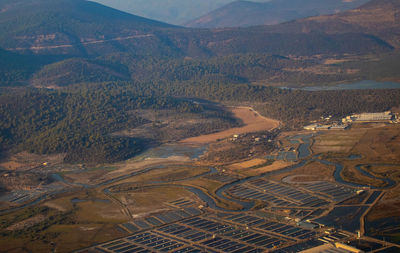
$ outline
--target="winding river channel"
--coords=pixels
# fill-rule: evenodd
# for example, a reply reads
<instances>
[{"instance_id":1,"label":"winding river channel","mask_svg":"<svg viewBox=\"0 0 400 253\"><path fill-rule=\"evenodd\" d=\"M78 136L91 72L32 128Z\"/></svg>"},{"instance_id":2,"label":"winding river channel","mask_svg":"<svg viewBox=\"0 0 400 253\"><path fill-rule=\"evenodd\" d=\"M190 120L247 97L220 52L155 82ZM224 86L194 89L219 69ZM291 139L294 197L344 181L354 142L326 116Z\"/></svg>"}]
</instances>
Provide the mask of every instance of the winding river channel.
<instances>
[{"instance_id":1,"label":"winding river channel","mask_svg":"<svg viewBox=\"0 0 400 253\"><path fill-rule=\"evenodd\" d=\"M239 201L233 198L229 198L224 195L224 192L236 185L245 183L250 180L266 177L278 174L292 171L305 165L310 162L315 161L328 165L332 165L335 166L334 178L338 183L350 186L359 188L366 187L372 189L385 189L393 187L396 183L396 182L388 178L379 178L361 168L367 165L357 165L356 168L358 170L364 175L371 178L384 181L387 184L383 187L373 187L369 185L359 184L354 183L344 180L341 174L344 168L343 164L336 163L329 161L320 159L319 156L311 156L312 153L310 148L311 148L313 134L308 135L300 135L292 137L288 139L291 143L300 143L298 150L298 157L299 161L297 164L293 165L277 170L261 174L261 175L238 180L229 184L224 185L216 191L216 195L220 198L235 202L242 205L243 207L242 211L246 211L251 209L256 202L252 201L247 202ZM351 156L346 159L351 160L361 158L360 156ZM214 203L209 203L199 195L197 196L208 203L210 207L214 206ZM384 164L380 164L376 166L391 166Z\"/></svg>"},{"instance_id":2,"label":"winding river channel","mask_svg":"<svg viewBox=\"0 0 400 253\"><path fill-rule=\"evenodd\" d=\"M236 203L243 208L240 210L233 210L222 208L217 204L215 199L201 189L196 187L178 184L181 180L166 182L150 182L146 187L178 187L183 188L191 192L207 204L210 208L221 211L235 212L240 211L247 211L252 209L255 205L256 201L245 201L230 197L224 194L227 190L236 185L242 184L248 181L288 172L301 167L312 161L317 161L323 164L335 166L334 178L338 183L354 187L365 187L373 189L384 189L393 187L396 183L396 182L388 178L378 178L362 168L369 165L374 166L391 166L386 164L361 164L356 166L356 169L365 176L378 180L382 180L386 183L384 187L379 188L366 185L349 182L343 179L341 174L344 168L342 164L320 159L319 155L312 156L311 147L312 139L316 134L309 134L307 135L300 135L288 137L288 141L292 143L299 144L297 158L297 164L273 171L264 173L260 175L241 179L224 185L218 189L217 189L215 193L218 198ZM53 179L74 186L86 188L91 188L103 186L151 171L151 170L163 168L163 166L153 166L133 173L112 179L97 185L92 186L81 184L72 184L65 181L63 177L57 174L52 175ZM208 172L189 178L184 179L186 180L190 180L217 173L216 168L211 168ZM23 206L33 205L47 197L43 196L35 201ZM105 188L103 193L110 194L110 188ZM349 156L349 160L361 158L358 156Z\"/></svg>"}]
</instances>

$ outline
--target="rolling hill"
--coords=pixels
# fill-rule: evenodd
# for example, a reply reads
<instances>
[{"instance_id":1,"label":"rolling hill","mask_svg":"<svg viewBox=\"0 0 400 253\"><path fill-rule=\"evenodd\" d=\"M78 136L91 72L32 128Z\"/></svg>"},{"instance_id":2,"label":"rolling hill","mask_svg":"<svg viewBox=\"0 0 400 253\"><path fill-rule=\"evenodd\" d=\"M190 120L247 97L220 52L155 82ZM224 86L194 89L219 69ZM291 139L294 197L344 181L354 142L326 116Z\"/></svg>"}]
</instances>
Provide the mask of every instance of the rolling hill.
<instances>
[{"instance_id":1,"label":"rolling hill","mask_svg":"<svg viewBox=\"0 0 400 253\"><path fill-rule=\"evenodd\" d=\"M0 47L7 50L24 54L61 55L77 57L89 57L105 55L115 53L127 53L140 56L185 57L211 56L244 53L266 53L287 55L291 54L300 55L339 53L356 53L377 52L391 50L390 46L381 39L382 33L376 32L387 30L387 22L378 23L389 18L380 8L358 10L335 15L305 19L274 26L262 26L245 29L239 28L213 30L203 29L187 29L173 26L129 14L92 2L81 0L20 0L16 2L8 0L2 2L2 11L0 15ZM376 17L367 19L379 21L368 21L364 30L359 30L358 20L371 13ZM388 13L394 13L396 9L390 9ZM374 24L377 28L373 29Z\"/></svg>"},{"instance_id":2,"label":"rolling hill","mask_svg":"<svg viewBox=\"0 0 400 253\"><path fill-rule=\"evenodd\" d=\"M190 79L188 66L173 63L179 59L201 59L206 60L194 68L212 69L207 76L227 80L253 80L247 76L222 76L218 72L219 66L211 67L216 64L205 59L224 56L254 54L309 57L315 55L341 55L345 54L358 55L389 53L399 47L399 26L398 19L399 7L396 0L374 0L357 9L337 14L307 18L276 25L260 26L245 28L199 29L178 27L128 14L96 3L82 0L1 0L0 5L0 52L13 62L17 73L6 77L0 76L3 85L32 78L32 83L39 86L38 81L52 86L83 82L95 82L119 80L137 80L136 77L148 76L152 70L157 69L164 73L177 73L177 81L182 76L186 80ZM246 57L237 59L246 59L247 63L234 62L238 66L242 65L240 72L254 73L253 69L243 70L243 68L258 68ZM9 65L0 65L0 73L11 73ZM68 78L61 73L72 73ZM170 69L176 66L179 70ZM285 67L290 69L290 63Z\"/></svg>"},{"instance_id":3,"label":"rolling hill","mask_svg":"<svg viewBox=\"0 0 400 253\"><path fill-rule=\"evenodd\" d=\"M326 0L322 1L318 0L273 0L269 2L237 1L228 4L203 16L186 23L185 26L189 27L206 28L239 27L244 27L260 25L269 25L276 24L296 19L313 16L331 14L355 8L367 2L369 0L355 0L351 1L333 0Z\"/></svg>"},{"instance_id":4,"label":"rolling hill","mask_svg":"<svg viewBox=\"0 0 400 253\"><path fill-rule=\"evenodd\" d=\"M168 51L165 44L153 33L158 30L167 28L172 26L163 23L128 14L96 3L82 0L23 0L11 1L7 0L0 3L0 48L23 53L75 55L92 55L118 51L137 51L138 54L151 52L155 54L158 50L164 52Z\"/></svg>"}]
</instances>

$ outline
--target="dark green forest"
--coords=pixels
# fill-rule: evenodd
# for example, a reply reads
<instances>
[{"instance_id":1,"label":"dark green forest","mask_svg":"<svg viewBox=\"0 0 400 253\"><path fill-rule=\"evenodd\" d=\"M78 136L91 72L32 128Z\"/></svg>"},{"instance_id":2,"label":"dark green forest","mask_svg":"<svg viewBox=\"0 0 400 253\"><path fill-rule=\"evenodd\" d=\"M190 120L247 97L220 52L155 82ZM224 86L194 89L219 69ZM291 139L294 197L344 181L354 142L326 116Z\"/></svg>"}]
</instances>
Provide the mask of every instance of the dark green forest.
<instances>
[{"instance_id":1,"label":"dark green forest","mask_svg":"<svg viewBox=\"0 0 400 253\"><path fill-rule=\"evenodd\" d=\"M105 85L94 89L80 89L79 91L69 92L32 89L14 92L5 92L0 97L0 141L3 150L10 150L14 151L25 150L40 154L67 153L66 161L82 161L95 162L114 161L128 158L141 151L145 148L149 141L139 139L116 137L110 136L113 132L127 128L132 128L147 123L145 119L127 113L131 110L139 108L145 109L150 108L159 110L172 109L178 112L190 112L197 113L203 110L201 106L183 100L166 97L138 96L128 90L119 89L112 85Z\"/></svg>"},{"instance_id":2,"label":"dark green forest","mask_svg":"<svg viewBox=\"0 0 400 253\"><path fill-rule=\"evenodd\" d=\"M250 104L265 115L283 121L286 128L296 128L309 121L328 114L338 118L356 112L388 110L400 104L400 90L321 91L313 92L269 87L265 86L310 86L362 80L399 80L400 55L396 47L398 43L398 23L379 23L380 11L376 12L377 21L366 26L360 25L357 14L369 13L380 6L381 1L376 1L358 12L333 15L323 21L299 20L274 26L263 26L212 30L177 27L121 12L89 1L77 0L5 0L0 2L0 107L0 150L11 153L26 150L40 154L65 153L67 162L111 162L125 159L165 140L161 136L149 139L115 136L116 132L153 123L132 111L147 109L171 111L176 114L187 113L219 120L182 129L185 135L207 133L240 124L223 108L194 103L190 98L200 98L225 104ZM387 9L399 8L397 2L385 0ZM337 63L325 64L326 59L338 59Z\"/></svg>"},{"instance_id":3,"label":"dark green forest","mask_svg":"<svg viewBox=\"0 0 400 253\"><path fill-rule=\"evenodd\" d=\"M281 120L290 128L296 128L309 121L327 115L332 115L337 118L353 113L371 111L384 111L400 105L400 90L325 91L314 92L238 84L217 83L188 81L189 82L149 83L115 82L106 84L82 84L58 90L36 89L3 89L0 98L0 141L2 150L14 152L25 150L40 154L66 153L66 162L113 162L131 157L149 147L149 144L156 144L159 140L155 139L147 140L143 139L113 136L112 133L125 129L138 127L150 121L128 112L137 109L173 110L177 113L187 113L204 114L211 108L184 98L201 98L224 103L245 103L255 105L264 115ZM232 124L236 124L229 114L224 113L215 115ZM205 127L192 133L198 134L212 132L213 129Z\"/></svg>"}]
</instances>

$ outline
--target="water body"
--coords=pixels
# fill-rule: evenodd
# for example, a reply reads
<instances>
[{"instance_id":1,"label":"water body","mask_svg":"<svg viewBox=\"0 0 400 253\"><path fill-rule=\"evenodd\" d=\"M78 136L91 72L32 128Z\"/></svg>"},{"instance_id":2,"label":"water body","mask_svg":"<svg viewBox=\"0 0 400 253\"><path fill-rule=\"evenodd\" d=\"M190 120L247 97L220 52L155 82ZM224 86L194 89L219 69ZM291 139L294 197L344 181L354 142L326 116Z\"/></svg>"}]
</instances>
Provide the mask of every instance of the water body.
<instances>
[{"instance_id":1,"label":"water body","mask_svg":"<svg viewBox=\"0 0 400 253\"><path fill-rule=\"evenodd\" d=\"M310 134L312 135L306 135L300 136L303 143L299 145L299 153L298 158L301 159L302 159L310 155L311 153L310 149L311 141L311 137L314 135Z\"/></svg>"},{"instance_id":2,"label":"water body","mask_svg":"<svg viewBox=\"0 0 400 253\"><path fill-rule=\"evenodd\" d=\"M373 178L379 180L381 180L385 182L387 186L383 188L390 188L396 185L396 182L388 178L385 178L377 177L373 175L367 171L362 168L364 166L362 165L357 165L356 168L359 172L368 177ZM389 165L378 165L381 166L391 166Z\"/></svg>"},{"instance_id":3,"label":"water body","mask_svg":"<svg viewBox=\"0 0 400 253\"><path fill-rule=\"evenodd\" d=\"M361 167L365 165L360 165L356 166L357 170L364 175L371 178L384 181L386 184L386 186L380 188L367 185L359 184L346 181L342 178L341 173L344 168L345 167L341 164L319 159L319 155L312 157L308 159L303 160L299 164L275 171L272 173L263 174L262 176L266 176L290 171L297 168L304 166L307 162L316 161L326 165L331 165L335 166L334 179L339 183L350 186L355 187L368 187L372 189L384 189L393 187L397 183L389 178L379 178L364 170ZM311 155L310 147L312 142L311 139L314 135L312 134L307 135L299 135L286 138L292 143L301 143L298 149L298 159L302 159L306 158ZM362 156L357 154L352 154L346 159L350 160L354 160L362 158ZM274 158L279 161L279 156ZM382 164L381 166L390 166L388 165ZM273 157L269 157L270 159L274 159Z\"/></svg>"},{"instance_id":4,"label":"water body","mask_svg":"<svg viewBox=\"0 0 400 253\"><path fill-rule=\"evenodd\" d=\"M337 182L342 184L351 186L356 187L367 187L373 189L384 189L393 187L396 183L396 182L388 178L378 178L366 171L361 168L361 165L356 166L356 169L366 176L377 180L381 180L385 182L387 186L383 187L376 187L368 185L355 183L346 181L342 178L341 173L344 168L344 166L343 165L324 160L316 160L323 164L328 165L334 165L335 167L334 177Z\"/></svg>"},{"instance_id":5,"label":"water body","mask_svg":"<svg viewBox=\"0 0 400 253\"><path fill-rule=\"evenodd\" d=\"M281 160L293 162L303 159L311 155L310 144L311 146L311 138L315 135L313 134L302 134L304 135L299 135L288 137L287 138L288 141L292 144L300 144L297 151L281 151L276 155L269 155L264 158L268 159L277 160Z\"/></svg>"},{"instance_id":6,"label":"water body","mask_svg":"<svg viewBox=\"0 0 400 253\"><path fill-rule=\"evenodd\" d=\"M365 81L361 81L353 83L340 84L331 86L318 86L310 87L298 88L301 90L310 91L314 91L335 90L354 90L375 89L400 89L400 83L390 82L379 82L371 80L363 80Z\"/></svg>"},{"instance_id":7,"label":"water body","mask_svg":"<svg viewBox=\"0 0 400 253\"><path fill-rule=\"evenodd\" d=\"M111 203L111 201L110 200L102 199L84 199L74 198L70 200L72 201L70 202L75 203L81 203L85 202L92 201L100 203Z\"/></svg>"}]
</instances>

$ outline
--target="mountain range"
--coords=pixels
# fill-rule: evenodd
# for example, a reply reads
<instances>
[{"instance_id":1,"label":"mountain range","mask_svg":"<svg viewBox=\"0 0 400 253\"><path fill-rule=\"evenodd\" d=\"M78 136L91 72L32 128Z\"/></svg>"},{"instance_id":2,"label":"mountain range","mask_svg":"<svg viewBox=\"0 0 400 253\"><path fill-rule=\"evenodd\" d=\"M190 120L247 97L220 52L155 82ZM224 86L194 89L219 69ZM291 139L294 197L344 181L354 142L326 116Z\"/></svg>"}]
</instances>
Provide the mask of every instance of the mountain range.
<instances>
[{"instance_id":1,"label":"mountain range","mask_svg":"<svg viewBox=\"0 0 400 253\"><path fill-rule=\"evenodd\" d=\"M153 19L172 24L179 25L183 24L195 18L208 13L233 1L234 0L158 0L93 0L96 2L114 8L133 14Z\"/></svg>"},{"instance_id":2,"label":"mountain range","mask_svg":"<svg viewBox=\"0 0 400 253\"><path fill-rule=\"evenodd\" d=\"M207 28L238 27L244 27L260 25L266 25L277 24L296 19L313 16L332 14L356 8L369 1L367 0L352 0L348 1L338 0L273 0L268 2L236 1L219 8L205 15L190 21L184 25L188 27Z\"/></svg>"},{"instance_id":3,"label":"mountain range","mask_svg":"<svg viewBox=\"0 0 400 253\"><path fill-rule=\"evenodd\" d=\"M101 81L126 80L139 68L145 69L150 67L139 67L145 64L159 64L162 59L164 67L173 66L169 61L180 59L206 59L213 57L236 55L259 54L280 55L284 57L309 57L315 55L350 55L385 54L397 49L400 45L399 38L399 2L395 0L374 0L356 9L337 14L307 18L275 25L244 28L206 29L183 28L144 18L116 10L94 2L78 0L1 0L0 8L0 54L4 55L8 62L15 62L14 72L9 70L12 65L2 64L0 70L0 82L5 83L16 83L33 77L38 79L32 83L44 82L48 79L55 83L62 78L62 86L69 83ZM68 79L58 73L69 73L74 76ZM60 78L54 80L54 74ZM105 73L100 76L94 73ZM255 67L249 62L245 64Z\"/></svg>"}]
</instances>

